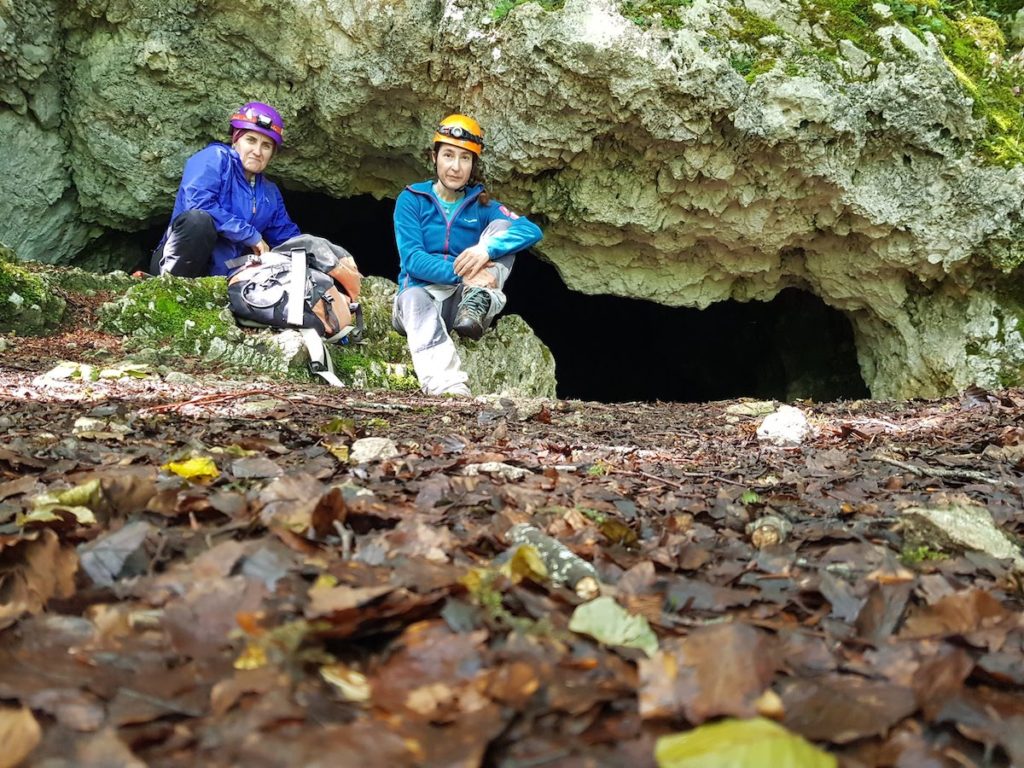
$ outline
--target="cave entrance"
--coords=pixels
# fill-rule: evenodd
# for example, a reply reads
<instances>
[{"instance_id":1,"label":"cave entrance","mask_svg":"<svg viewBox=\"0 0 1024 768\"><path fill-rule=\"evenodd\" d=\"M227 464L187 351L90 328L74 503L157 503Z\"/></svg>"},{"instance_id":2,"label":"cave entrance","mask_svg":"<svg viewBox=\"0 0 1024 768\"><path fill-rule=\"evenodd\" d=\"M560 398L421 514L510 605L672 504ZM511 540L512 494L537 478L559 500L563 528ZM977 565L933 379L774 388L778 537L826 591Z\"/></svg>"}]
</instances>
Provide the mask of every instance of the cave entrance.
<instances>
[{"instance_id":1,"label":"cave entrance","mask_svg":"<svg viewBox=\"0 0 1024 768\"><path fill-rule=\"evenodd\" d=\"M650 401L704 402L746 396L787 401L809 398L820 401L869 397L857 363L852 328L847 317L808 292L787 288L770 302L719 302L704 310L666 307L652 302L608 296L591 296L568 290L553 266L532 255L522 255L506 285L509 299L505 312L519 314L551 350L556 360L559 397L609 402ZM352 251L365 274L397 279L398 259L392 231L393 201L360 196L338 201L322 194L285 190L286 205L301 230L325 237Z\"/></svg>"}]
</instances>

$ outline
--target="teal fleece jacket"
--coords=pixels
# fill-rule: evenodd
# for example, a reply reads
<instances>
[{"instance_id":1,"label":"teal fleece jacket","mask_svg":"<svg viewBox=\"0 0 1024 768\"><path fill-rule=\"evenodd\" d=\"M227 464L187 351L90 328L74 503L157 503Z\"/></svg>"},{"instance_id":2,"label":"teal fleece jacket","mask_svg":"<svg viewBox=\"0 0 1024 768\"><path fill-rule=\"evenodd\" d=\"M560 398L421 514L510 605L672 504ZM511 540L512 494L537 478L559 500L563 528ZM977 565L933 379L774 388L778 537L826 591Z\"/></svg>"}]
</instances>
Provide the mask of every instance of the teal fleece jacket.
<instances>
[{"instance_id":1,"label":"teal fleece jacket","mask_svg":"<svg viewBox=\"0 0 1024 768\"><path fill-rule=\"evenodd\" d=\"M507 219L512 225L488 242L489 257L496 259L528 248L541 240L542 232L538 226L525 217L519 216L493 198L488 205L481 204L478 198L483 187L478 185L467 188L465 197L448 221L432 189L433 181L429 180L408 186L398 196L394 214L395 237L400 259L399 292L409 287L433 284L458 284L462 279L454 273L453 264L457 256L465 249L478 243L482 232L493 220Z\"/></svg>"}]
</instances>

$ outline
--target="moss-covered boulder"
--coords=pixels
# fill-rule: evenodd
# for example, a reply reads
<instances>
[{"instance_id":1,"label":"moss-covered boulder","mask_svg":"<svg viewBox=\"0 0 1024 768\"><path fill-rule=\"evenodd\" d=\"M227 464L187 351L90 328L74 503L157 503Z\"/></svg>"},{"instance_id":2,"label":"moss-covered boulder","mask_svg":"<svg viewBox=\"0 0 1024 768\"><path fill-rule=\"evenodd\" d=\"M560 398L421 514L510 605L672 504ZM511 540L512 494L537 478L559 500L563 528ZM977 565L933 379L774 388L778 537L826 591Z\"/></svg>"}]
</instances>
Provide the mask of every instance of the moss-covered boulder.
<instances>
[{"instance_id":1,"label":"moss-covered boulder","mask_svg":"<svg viewBox=\"0 0 1024 768\"><path fill-rule=\"evenodd\" d=\"M66 292L93 296L100 293L122 293L139 283L139 279L130 275L123 271L95 272L76 267L59 267L55 268L47 267L47 279Z\"/></svg>"},{"instance_id":2,"label":"moss-covered boulder","mask_svg":"<svg viewBox=\"0 0 1024 768\"><path fill-rule=\"evenodd\" d=\"M359 299L364 325L362 337L358 343L349 343L329 346L337 377L347 385L364 389L415 390L418 386L405 340L391 326L391 307L397 287L395 283L384 278L371 276L363 279Z\"/></svg>"},{"instance_id":3,"label":"moss-covered boulder","mask_svg":"<svg viewBox=\"0 0 1024 768\"><path fill-rule=\"evenodd\" d=\"M44 275L19 262L13 250L0 243L0 332L26 336L35 335L44 335L54 330L61 322L66 304Z\"/></svg>"},{"instance_id":4,"label":"moss-covered boulder","mask_svg":"<svg viewBox=\"0 0 1024 768\"><path fill-rule=\"evenodd\" d=\"M456 340L464 370L469 376L468 384L472 392L507 395L517 397L556 397L555 360L550 351L519 315L509 315L499 318L492 330L488 331L479 341Z\"/></svg>"},{"instance_id":5,"label":"moss-covered boulder","mask_svg":"<svg viewBox=\"0 0 1024 768\"><path fill-rule=\"evenodd\" d=\"M301 345L289 344L270 331L246 334L236 324L228 306L227 282L221 277L183 278L166 275L136 283L117 299L102 306L99 315L102 329L125 336L126 346L136 358L156 363L173 365L185 358L193 358L227 372L250 375L287 375L296 378L307 378Z\"/></svg>"}]
</instances>

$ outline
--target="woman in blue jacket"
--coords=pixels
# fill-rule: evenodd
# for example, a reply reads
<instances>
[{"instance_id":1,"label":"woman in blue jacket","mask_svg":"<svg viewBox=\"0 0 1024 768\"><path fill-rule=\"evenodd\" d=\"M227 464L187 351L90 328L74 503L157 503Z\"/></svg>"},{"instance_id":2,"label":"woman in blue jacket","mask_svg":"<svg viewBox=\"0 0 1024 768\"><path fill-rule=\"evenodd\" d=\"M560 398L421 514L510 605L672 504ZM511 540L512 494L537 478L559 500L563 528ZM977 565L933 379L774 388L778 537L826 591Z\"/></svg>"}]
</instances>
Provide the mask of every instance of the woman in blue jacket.
<instances>
[{"instance_id":1,"label":"woman in blue jacket","mask_svg":"<svg viewBox=\"0 0 1024 768\"><path fill-rule=\"evenodd\" d=\"M400 270L392 320L395 329L407 336L414 367L424 393L470 395L457 350L448 332L453 330L464 338L479 339L493 319L507 303L502 289L517 253L537 243L543 235L537 226L489 197L485 190L479 165L483 148L483 130L472 117L456 114L444 118L434 133L431 157L437 178L405 187L397 199L394 217L396 241L400 257Z\"/></svg>"},{"instance_id":2,"label":"woman in blue jacket","mask_svg":"<svg viewBox=\"0 0 1024 768\"><path fill-rule=\"evenodd\" d=\"M288 215L278 188L262 174L283 141L283 120L275 108L260 102L249 102L230 116L231 146L216 141L191 156L186 163L169 225L152 258L151 273L191 277L228 274L231 270L227 263L244 255L264 253L301 232Z\"/></svg>"}]
</instances>

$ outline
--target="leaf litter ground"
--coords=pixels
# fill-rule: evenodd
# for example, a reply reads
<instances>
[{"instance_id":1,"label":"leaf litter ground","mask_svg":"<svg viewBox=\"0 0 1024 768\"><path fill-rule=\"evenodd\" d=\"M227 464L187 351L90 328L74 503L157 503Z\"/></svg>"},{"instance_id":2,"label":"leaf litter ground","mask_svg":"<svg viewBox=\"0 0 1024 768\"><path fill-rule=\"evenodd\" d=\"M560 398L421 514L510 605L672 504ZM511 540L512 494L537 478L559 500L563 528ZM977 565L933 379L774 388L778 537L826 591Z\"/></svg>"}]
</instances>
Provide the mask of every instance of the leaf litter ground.
<instances>
[{"instance_id":1,"label":"leaf litter ground","mask_svg":"<svg viewBox=\"0 0 1024 768\"><path fill-rule=\"evenodd\" d=\"M1024 536L1024 393L970 391L961 397L929 402L801 404L817 434L797 448L767 448L756 439L757 409L741 401L700 404L472 400L186 377L54 378L45 375L59 346L51 340L10 340L0 371L0 722L8 765L49 766L653 766L656 739L726 717L770 716L835 755L843 766L1024 765L1024 628L1021 581L1010 562L977 552L948 551L901 525L903 509L953 502L981 504L1016 543ZM569 628L575 609L589 597L512 558L511 529L525 523L596 569L601 593L650 624L658 650L609 645ZM79 353L116 351L116 341L78 334ZM356 460L370 437L392 441L393 452ZM783 521L782 539L757 535L762 520Z\"/></svg>"}]
</instances>

